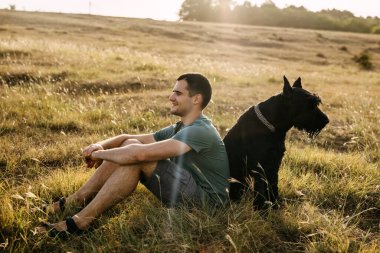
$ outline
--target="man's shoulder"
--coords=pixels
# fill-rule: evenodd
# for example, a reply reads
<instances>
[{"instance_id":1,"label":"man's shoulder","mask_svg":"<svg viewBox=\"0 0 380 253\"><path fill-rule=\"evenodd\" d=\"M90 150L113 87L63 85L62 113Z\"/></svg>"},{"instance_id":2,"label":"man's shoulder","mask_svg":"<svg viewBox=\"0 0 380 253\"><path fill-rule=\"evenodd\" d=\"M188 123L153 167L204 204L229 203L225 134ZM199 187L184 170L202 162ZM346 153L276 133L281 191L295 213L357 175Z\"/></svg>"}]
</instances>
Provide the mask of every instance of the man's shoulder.
<instances>
[{"instance_id":1,"label":"man's shoulder","mask_svg":"<svg viewBox=\"0 0 380 253\"><path fill-rule=\"evenodd\" d=\"M220 135L215 127L212 123L210 119L205 116L201 117L196 120L193 124L189 125L189 127L188 131L190 131L196 134L196 138L204 139L210 141L215 140L213 141L218 141L221 139Z\"/></svg>"},{"instance_id":2,"label":"man's shoulder","mask_svg":"<svg viewBox=\"0 0 380 253\"><path fill-rule=\"evenodd\" d=\"M197 127L206 128L204 129L214 128L212 121L207 117L203 115L202 115L194 121L190 126Z\"/></svg>"},{"instance_id":3,"label":"man's shoulder","mask_svg":"<svg viewBox=\"0 0 380 253\"><path fill-rule=\"evenodd\" d=\"M159 141L167 139L174 135L176 124L172 124L157 131L153 134L154 139L157 141Z\"/></svg>"}]
</instances>

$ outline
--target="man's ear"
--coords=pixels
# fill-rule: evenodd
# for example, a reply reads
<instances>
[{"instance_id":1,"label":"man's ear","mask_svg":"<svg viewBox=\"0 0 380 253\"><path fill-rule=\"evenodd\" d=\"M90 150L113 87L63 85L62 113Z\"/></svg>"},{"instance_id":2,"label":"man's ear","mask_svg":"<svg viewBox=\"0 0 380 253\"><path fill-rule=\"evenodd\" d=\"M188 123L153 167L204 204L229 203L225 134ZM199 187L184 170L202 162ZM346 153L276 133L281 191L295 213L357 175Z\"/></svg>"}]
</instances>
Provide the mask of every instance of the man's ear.
<instances>
[{"instance_id":1,"label":"man's ear","mask_svg":"<svg viewBox=\"0 0 380 253\"><path fill-rule=\"evenodd\" d=\"M195 94L193 97L193 104L201 104L203 99L201 94Z\"/></svg>"}]
</instances>

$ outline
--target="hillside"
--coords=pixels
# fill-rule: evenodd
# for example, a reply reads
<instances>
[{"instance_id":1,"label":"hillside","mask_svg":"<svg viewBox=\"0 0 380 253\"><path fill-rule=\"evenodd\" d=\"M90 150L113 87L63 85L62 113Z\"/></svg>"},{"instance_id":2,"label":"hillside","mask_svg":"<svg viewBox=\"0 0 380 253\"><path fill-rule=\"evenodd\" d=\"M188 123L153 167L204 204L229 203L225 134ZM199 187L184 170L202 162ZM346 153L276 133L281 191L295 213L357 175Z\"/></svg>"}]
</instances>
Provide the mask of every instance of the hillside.
<instances>
[{"instance_id":1,"label":"hillside","mask_svg":"<svg viewBox=\"0 0 380 253\"><path fill-rule=\"evenodd\" d=\"M110 252L366 252L380 252L380 151L379 146L380 124L380 37L376 35L193 22L164 22L149 20L65 14L0 11L0 148L0 248L7 252L42 251L85 252L89 251ZM30 214L30 208L66 195L79 188L94 171L85 168L80 149L91 143L118 134L152 132L177 120L169 114L169 95L176 78L184 72L202 72L212 81L214 91L213 100L205 112L213 121L223 137L246 108L282 91L282 76L286 75L292 82L300 75L305 88L320 95L323 102L321 107L330 118L330 123L315 140L311 140L303 133L293 129L287 136L287 152L280 171L280 193L284 199L284 207L262 216L251 208L252 195L248 194L240 203L232 203L226 208L213 213L199 209L165 209L141 185L138 192L99 218L89 233L64 241L33 233L40 220L58 221L73 213L73 209L66 210L64 214L50 217L41 212ZM363 61L373 65L370 69Z\"/></svg>"}]
</instances>

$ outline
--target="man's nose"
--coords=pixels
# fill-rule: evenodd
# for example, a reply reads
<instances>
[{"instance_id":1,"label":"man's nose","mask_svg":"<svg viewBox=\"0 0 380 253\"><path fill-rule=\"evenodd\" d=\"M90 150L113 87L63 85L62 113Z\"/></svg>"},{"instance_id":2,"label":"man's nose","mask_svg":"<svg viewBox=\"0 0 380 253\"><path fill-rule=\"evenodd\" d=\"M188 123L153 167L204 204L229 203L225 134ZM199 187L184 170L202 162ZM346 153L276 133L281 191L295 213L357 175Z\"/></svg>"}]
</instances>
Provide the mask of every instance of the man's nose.
<instances>
[{"instance_id":1,"label":"man's nose","mask_svg":"<svg viewBox=\"0 0 380 253\"><path fill-rule=\"evenodd\" d=\"M169 98L170 101L174 101L175 97L174 99L174 93L170 95Z\"/></svg>"}]
</instances>

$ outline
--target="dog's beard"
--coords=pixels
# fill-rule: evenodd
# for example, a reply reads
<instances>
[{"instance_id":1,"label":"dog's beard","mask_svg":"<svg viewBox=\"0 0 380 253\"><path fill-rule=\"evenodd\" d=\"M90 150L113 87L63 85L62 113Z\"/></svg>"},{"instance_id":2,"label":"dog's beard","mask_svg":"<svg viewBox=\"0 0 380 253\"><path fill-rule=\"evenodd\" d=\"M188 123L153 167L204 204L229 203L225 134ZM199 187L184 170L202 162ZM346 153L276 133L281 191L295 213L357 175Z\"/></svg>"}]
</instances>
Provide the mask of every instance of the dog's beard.
<instances>
[{"instance_id":1,"label":"dog's beard","mask_svg":"<svg viewBox=\"0 0 380 253\"><path fill-rule=\"evenodd\" d=\"M327 124L328 121L325 123L316 122L315 119L313 123L312 121L312 124L306 124L298 122L294 125L295 128L301 131L302 131L306 132L307 136L312 139L316 138L322 130ZM308 120L311 121L312 119Z\"/></svg>"},{"instance_id":2,"label":"dog's beard","mask_svg":"<svg viewBox=\"0 0 380 253\"><path fill-rule=\"evenodd\" d=\"M308 138L313 139L314 139L318 136L322 129L323 128L319 129L309 129L303 126L293 126L297 129L306 133L308 137Z\"/></svg>"},{"instance_id":3,"label":"dog's beard","mask_svg":"<svg viewBox=\"0 0 380 253\"><path fill-rule=\"evenodd\" d=\"M314 139L318 136L322 129L317 129L319 130L307 131L306 130L307 135L310 139Z\"/></svg>"}]
</instances>

